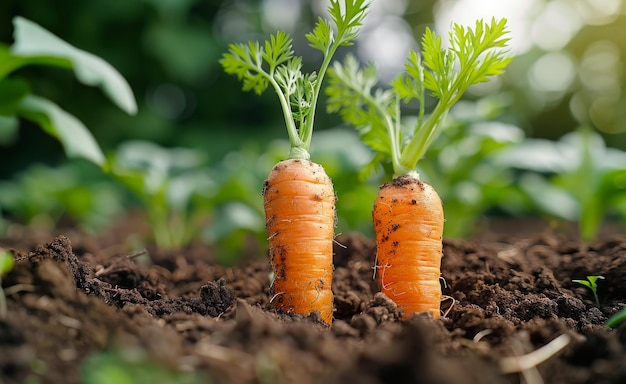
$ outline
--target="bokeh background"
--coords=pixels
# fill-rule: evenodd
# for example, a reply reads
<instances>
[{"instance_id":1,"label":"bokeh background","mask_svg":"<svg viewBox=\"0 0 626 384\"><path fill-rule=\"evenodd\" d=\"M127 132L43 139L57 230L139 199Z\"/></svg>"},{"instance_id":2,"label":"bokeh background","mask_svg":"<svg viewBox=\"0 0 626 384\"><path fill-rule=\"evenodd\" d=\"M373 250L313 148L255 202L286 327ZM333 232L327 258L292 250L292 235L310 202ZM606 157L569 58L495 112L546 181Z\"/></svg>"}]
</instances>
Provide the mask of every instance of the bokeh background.
<instances>
[{"instance_id":1,"label":"bokeh background","mask_svg":"<svg viewBox=\"0 0 626 384\"><path fill-rule=\"evenodd\" d=\"M29 79L35 93L50 98L84 122L107 153L113 153L130 140L145 140L166 148L182 147L200 151L206 156L204 166L215 171L212 176L223 188L212 196L211 210L231 210L233 201L242 200L247 211L236 220L253 220L253 231L259 231L260 188L264 173L274 159L286 156L286 134L277 98L270 91L261 96L242 92L238 80L223 73L218 61L229 43L264 39L279 28L293 35L296 53L304 57L305 69L314 70L320 62L319 53L308 47L303 35L312 29L315 18L325 15L326 0L101 0L54 2L42 0L3 0L0 4L0 43L12 43L12 17L19 15L32 20L73 45L106 59L130 82L139 105L138 116L128 116L116 108L98 90L80 85L70 72L62 69L27 67L17 74ZM503 192L503 186L521 183L517 170L498 180L508 163L502 160L497 177L479 169L482 163L495 164L489 154L494 144L542 139L556 141L585 125L612 150L626 150L626 105L624 65L626 54L626 4L621 0L375 0L357 44L340 52L339 57L351 50L364 62L375 62L385 82L401 71L408 49L419 49L419 39L426 25L445 35L453 22L472 26L477 18L507 17L511 33L511 53L517 56L503 77L472 89L450 119L457 127L433 152L432 161L424 163L424 172L432 183L439 182L449 211L466 209L471 221L448 224L450 236L470 236L473 219L482 215L510 216L539 214L573 220L580 215L580 206L554 213L534 207L526 191ZM341 129L341 121L319 109L313 144L314 160L324 164L335 181L342 204L338 231L361 230L368 234L371 199L383 175L360 181L357 170L371 156L352 132ZM62 167L68 163L59 143L24 121L18 135L3 138L0 148L0 180L11 181L33 166ZM529 167L549 181L560 171L544 164ZM492 141L471 144L464 141L470 128ZM99 171L85 164L77 179L93 181ZM452 158L462 161L466 154L472 158L472 169L455 167ZM604 164L610 168L626 168L626 164ZM557 205L568 199L562 195L553 200ZM17 216L4 203L5 214ZM486 120L492 123L492 128L477 123ZM527 156L536 157L538 152L529 152ZM612 212L620 218L620 208ZM622 161L618 155L610 161ZM214 239L222 235L205 235Z\"/></svg>"}]
</instances>

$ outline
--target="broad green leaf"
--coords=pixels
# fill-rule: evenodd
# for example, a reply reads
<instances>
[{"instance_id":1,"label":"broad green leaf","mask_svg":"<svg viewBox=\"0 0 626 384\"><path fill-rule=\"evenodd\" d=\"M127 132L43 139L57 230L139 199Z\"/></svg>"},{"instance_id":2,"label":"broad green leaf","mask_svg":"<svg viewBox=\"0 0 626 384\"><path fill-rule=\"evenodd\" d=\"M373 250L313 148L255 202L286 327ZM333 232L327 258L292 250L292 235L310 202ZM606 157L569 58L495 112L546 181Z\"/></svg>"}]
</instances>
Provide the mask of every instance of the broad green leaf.
<instances>
[{"instance_id":1,"label":"broad green leaf","mask_svg":"<svg viewBox=\"0 0 626 384\"><path fill-rule=\"evenodd\" d=\"M37 63L44 58L50 57L52 60L48 64L59 65L58 59L68 59L75 74L79 81L87 85L100 87L105 93L116 105L129 114L135 114L137 110L136 102L130 86L117 70L104 60L92 54L74 47L33 22L18 16L13 19L14 27L14 36L15 42L11 49L13 55L32 59L32 63Z\"/></svg>"},{"instance_id":2,"label":"broad green leaf","mask_svg":"<svg viewBox=\"0 0 626 384\"><path fill-rule=\"evenodd\" d=\"M62 109L54 103L44 98L32 95L30 95L22 99L18 107L18 114L39 124L46 132L55 137L61 142L68 157L77 158L83 158L101 166L106 162L103 154L95 139L87 128L75 117Z\"/></svg>"}]
</instances>

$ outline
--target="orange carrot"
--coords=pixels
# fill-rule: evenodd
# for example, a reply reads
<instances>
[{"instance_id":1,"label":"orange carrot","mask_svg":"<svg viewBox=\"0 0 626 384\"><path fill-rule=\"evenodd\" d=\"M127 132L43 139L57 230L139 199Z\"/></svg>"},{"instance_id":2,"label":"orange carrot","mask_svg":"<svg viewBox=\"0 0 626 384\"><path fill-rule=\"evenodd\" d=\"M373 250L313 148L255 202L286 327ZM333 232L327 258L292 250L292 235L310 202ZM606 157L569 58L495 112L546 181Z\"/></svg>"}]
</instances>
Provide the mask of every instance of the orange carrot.
<instances>
[{"instance_id":1,"label":"orange carrot","mask_svg":"<svg viewBox=\"0 0 626 384\"><path fill-rule=\"evenodd\" d=\"M271 86L278 95L291 145L289 160L282 161L274 167L265 183L264 190L266 221L269 237L271 262L274 270L273 293L272 301L279 310L307 315L317 311L324 322L331 323L333 298L331 289L332 277L332 249L335 218L335 198L331 182L321 166L309 161L309 152L317 103L324 77L334 54L339 47L351 45L357 35L369 7L369 0L345 0L343 6L339 4L339 0L331 0L328 10L333 22L319 18L312 32L306 35L311 47L322 52L323 58L319 71L307 74L302 73L302 58L293 55L292 40L285 32L278 32L263 44L252 42L245 44L231 44L220 62L227 73L236 75L243 83L243 90L253 90L260 94Z\"/></svg>"},{"instance_id":2,"label":"orange carrot","mask_svg":"<svg viewBox=\"0 0 626 384\"><path fill-rule=\"evenodd\" d=\"M383 185L375 202L373 212L373 219L377 245L377 270L381 291L393 300L403 311L403 318L406 319L416 312L431 312L435 318L439 317L439 309L441 298L441 287L439 282L442 253L443 213L442 202L433 188L428 184L410 176L403 176Z\"/></svg>"},{"instance_id":3,"label":"orange carrot","mask_svg":"<svg viewBox=\"0 0 626 384\"><path fill-rule=\"evenodd\" d=\"M293 159L283 161L275 165L265 183L263 191L269 241L270 257L274 272L274 279L272 287L273 300L277 308L287 312L306 314L318 311L322 320L329 324L332 320L333 297L331 289L333 265L332 258L335 217L335 196L331 181L320 165L306 160Z\"/></svg>"},{"instance_id":4,"label":"orange carrot","mask_svg":"<svg viewBox=\"0 0 626 384\"><path fill-rule=\"evenodd\" d=\"M418 162L442 131L447 113L469 87L501 73L512 59L504 56L507 41L506 20L492 20L489 24L478 20L474 30L455 24L450 34L450 48L444 48L440 38L428 27L424 33L421 54L411 50L405 66L406 71L392 81L390 89L382 90L374 87L379 81L376 70L372 65L362 70L354 56L348 56L344 64L336 63L329 72L328 111L340 113L343 119L357 129L363 142L377 152L372 164L390 161L395 180L382 186L372 211L377 244L377 271L381 290L399 306L405 319L417 312L430 312L435 317L439 317L441 296L440 271L442 252L443 212L441 199L430 185L420 181L416 169ZM401 101L418 101L419 113L412 131L401 117ZM427 91L438 101L429 115L425 113Z\"/></svg>"}]
</instances>

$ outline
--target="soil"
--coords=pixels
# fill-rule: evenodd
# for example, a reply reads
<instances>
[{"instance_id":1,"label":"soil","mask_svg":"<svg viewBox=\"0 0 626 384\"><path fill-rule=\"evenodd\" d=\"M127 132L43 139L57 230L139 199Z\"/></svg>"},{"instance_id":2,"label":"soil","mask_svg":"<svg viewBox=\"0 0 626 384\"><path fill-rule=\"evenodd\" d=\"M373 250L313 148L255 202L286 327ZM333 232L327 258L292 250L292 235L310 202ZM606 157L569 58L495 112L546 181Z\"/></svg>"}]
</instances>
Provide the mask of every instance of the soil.
<instances>
[{"instance_id":1,"label":"soil","mask_svg":"<svg viewBox=\"0 0 626 384\"><path fill-rule=\"evenodd\" d=\"M435 320L426 315L416 315L405 322L394 304L380 293L372 276L376 250L373 241L355 233L337 238L333 287L335 309L333 326L328 327L314 314L308 317L278 313L269 304L270 267L266 255L248 255L239 265L227 267L215 263L210 249L197 244L175 253L152 249L134 254L126 251L119 233L96 238L71 230L59 231L58 236L18 230L0 244L16 253L16 266L2 281L8 304L8 317L0 322L0 383L102 383L107 382L220 383L626 383L626 323L610 331L602 326L609 317L626 306L626 236L616 236L589 244L548 232L522 238L501 235L497 239L464 241L445 240L442 270L445 295L450 296L442 305L445 315ZM598 284L599 307L588 289L571 281L589 275L604 275ZM554 340L567 342L564 348L529 362L528 358ZM518 369L509 365L526 364Z\"/></svg>"}]
</instances>

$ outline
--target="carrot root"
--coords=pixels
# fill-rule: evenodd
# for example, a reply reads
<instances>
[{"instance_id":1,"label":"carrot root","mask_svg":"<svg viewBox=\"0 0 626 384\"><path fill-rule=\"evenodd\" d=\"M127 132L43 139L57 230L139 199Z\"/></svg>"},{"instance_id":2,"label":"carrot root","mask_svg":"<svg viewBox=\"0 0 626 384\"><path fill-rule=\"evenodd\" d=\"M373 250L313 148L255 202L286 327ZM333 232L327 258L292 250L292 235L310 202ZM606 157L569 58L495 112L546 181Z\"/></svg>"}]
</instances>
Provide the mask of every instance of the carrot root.
<instances>
[{"instance_id":1,"label":"carrot root","mask_svg":"<svg viewBox=\"0 0 626 384\"><path fill-rule=\"evenodd\" d=\"M274 273L272 292L273 302L276 308L282 311L307 315L318 311L323 321L329 324L332 322L333 297L331 288L333 267L332 260L335 219L335 196L331 180L320 165L307 160L291 159L279 162L272 170L265 183L263 190L270 259Z\"/></svg>"},{"instance_id":2,"label":"carrot root","mask_svg":"<svg viewBox=\"0 0 626 384\"><path fill-rule=\"evenodd\" d=\"M431 312L434 318L439 318L441 297L440 272L442 253L443 214L442 202L436 192L430 185L410 176L402 176L382 186L374 206L373 217L377 246L377 272L381 290L403 310L403 318L407 319L417 312Z\"/></svg>"}]
</instances>

